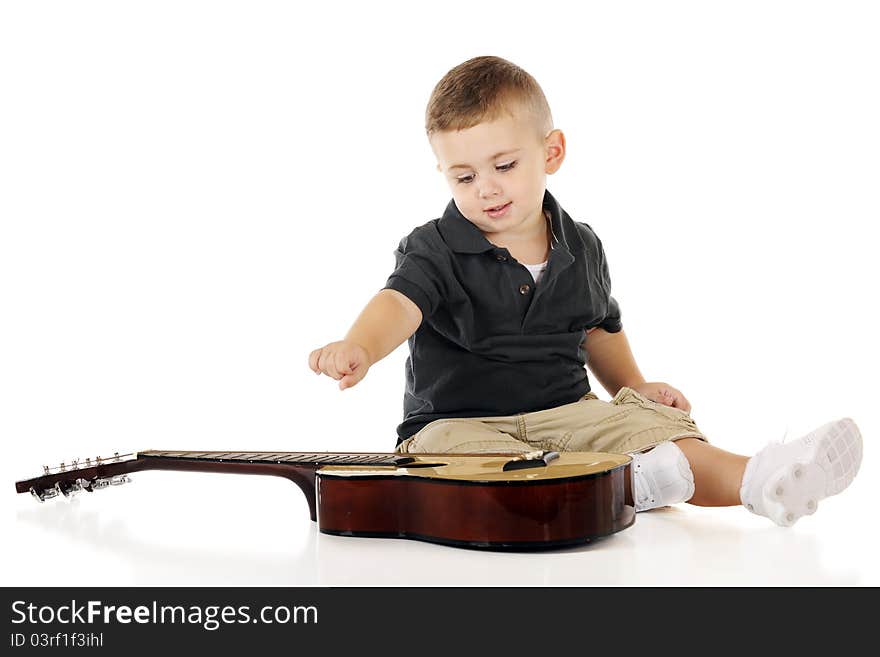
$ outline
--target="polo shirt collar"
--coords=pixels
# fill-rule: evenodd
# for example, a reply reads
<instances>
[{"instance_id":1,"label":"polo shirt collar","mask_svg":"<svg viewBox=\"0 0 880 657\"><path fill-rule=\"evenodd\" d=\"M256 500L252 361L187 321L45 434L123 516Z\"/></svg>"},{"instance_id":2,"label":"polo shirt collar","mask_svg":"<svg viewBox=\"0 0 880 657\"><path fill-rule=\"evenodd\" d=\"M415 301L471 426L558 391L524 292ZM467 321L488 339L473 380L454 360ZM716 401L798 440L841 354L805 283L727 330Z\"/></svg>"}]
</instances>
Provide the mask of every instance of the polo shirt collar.
<instances>
[{"instance_id":1,"label":"polo shirt collar","mask_svg":"<svg viewBox=\"0 0 880 657\"><path fill-rule=\"evenodd\" d=\"M498 247L490 242L475 225L463 216L452 199L448 204L438 223L438 228L446 242L454 252L467 254L475 254L498 249ZM568 244L568 240L574 230L573 226L569 227L572 221L561 207L556 199L546 189L541 207L549 212L551 221L552 243L554 250L564 253L567 261L573 261Z\"/></svg>"}]
</instances>

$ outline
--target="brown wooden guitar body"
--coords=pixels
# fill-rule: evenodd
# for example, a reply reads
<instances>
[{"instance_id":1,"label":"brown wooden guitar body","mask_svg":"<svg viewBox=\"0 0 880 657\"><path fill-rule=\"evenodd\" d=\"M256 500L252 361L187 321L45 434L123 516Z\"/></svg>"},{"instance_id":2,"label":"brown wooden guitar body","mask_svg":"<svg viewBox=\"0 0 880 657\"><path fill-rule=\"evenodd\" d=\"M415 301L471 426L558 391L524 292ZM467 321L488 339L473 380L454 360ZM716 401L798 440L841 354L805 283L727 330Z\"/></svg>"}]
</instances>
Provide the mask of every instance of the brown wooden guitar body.
<instances>
[{"instance_id":1,"label":"brown wooden guitar body","mask_svg":"<svg viewBox=\"0 0 880 657\"><path fill-rule=\"evenodd\" d=\"M630 469L626 465L607 472L547 480L473 480L468 482L408 475L339 476L331 471L318 472L319 529L324 533L345 535L410 538L464 547L500 549L547 549L579 544L628 528L634 521L635 516L630 494Z\"/></svg>"}]
</instances>

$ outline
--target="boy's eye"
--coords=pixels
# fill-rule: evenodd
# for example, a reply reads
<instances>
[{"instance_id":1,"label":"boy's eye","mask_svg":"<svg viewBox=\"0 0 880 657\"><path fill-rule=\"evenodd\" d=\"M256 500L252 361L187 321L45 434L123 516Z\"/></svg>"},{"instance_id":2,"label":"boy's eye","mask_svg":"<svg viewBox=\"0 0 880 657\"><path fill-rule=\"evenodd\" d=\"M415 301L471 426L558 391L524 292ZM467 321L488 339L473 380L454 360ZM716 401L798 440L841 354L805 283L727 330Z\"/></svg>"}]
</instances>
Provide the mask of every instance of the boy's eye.
<instances>
[{"instance_id":1,"label":"boy's eye","mask_svg":"<svg viewBox=\"0 0 880 657\"><path fill-rule=\"evenodd\" d=\"M518 161L512 161L507 163L501 164L496 166L496 170L503 171L501 172L512 170L516 165ZM474 178L473 174L469 174L456 178L457 183L462 183L467 184L472 182Z\"/></svg>"}]
</instances>

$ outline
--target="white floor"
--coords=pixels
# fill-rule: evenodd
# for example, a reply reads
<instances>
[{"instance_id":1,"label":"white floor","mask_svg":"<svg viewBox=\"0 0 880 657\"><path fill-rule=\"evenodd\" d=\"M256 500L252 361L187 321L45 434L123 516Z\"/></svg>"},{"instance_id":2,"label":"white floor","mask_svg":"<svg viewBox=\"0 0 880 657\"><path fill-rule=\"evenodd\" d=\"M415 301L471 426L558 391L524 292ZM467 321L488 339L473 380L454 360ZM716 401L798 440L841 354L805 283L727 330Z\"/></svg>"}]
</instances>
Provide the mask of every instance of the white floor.
<instances>
[{"instance_id":1,"label":"white floor","mask_svg":"<svg viewBox=\"0 0 880 657\"><path fill-rule=\"evenodd\" d=\"M1 560L3 585L124 585L395 586L762 586L877 586L880 578L876 557L880 544L872 517L873 506L866 492L872 486L870 469L864 466L859 478L842 495L823 501L816 515L802 519L794 528L782 529L740 508L706 509L682 505L639 514L633 527L588 546L540 553L502 553L459 549L410 540L337 537L321 534L309 519L301 491L285 480L263 477L145 472L134 475L132 484L73 498L36 503L29 495L16 495L6 515L6 558Z\"/></svg>"}]
</instances>

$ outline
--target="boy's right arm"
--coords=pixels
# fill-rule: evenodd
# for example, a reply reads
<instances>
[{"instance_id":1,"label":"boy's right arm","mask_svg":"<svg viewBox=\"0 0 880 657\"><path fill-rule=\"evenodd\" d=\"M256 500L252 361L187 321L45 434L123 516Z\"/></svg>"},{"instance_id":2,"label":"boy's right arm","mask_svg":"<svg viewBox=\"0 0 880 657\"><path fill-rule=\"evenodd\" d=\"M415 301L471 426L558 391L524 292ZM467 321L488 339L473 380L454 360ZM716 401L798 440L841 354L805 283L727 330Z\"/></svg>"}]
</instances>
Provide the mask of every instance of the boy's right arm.
<instances>
[{"instance_id":1,"label":"boy's right arm","mask_svg":"<svg viewBox=\"0 0 880 657\"><path fill-rule=\"evenodd\" d=\"M417 305L402 293L391 289L383 289L373 297L360 314L343 340L330 343L312 352L309 357L309 367L317 374L323 373L339 381L340 390L356 385L366 374L370 366L385 357L414 333L421 323L423 315Z\"/></svg>"}]
</instances>

